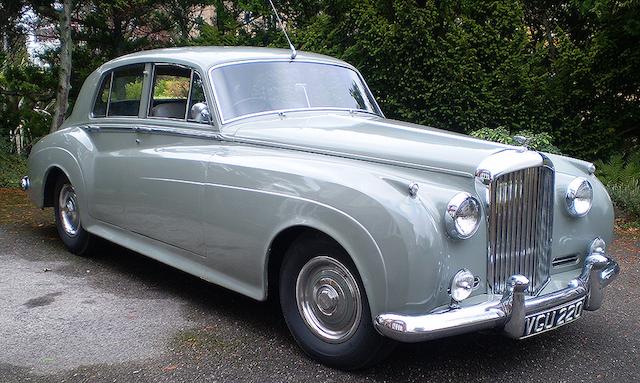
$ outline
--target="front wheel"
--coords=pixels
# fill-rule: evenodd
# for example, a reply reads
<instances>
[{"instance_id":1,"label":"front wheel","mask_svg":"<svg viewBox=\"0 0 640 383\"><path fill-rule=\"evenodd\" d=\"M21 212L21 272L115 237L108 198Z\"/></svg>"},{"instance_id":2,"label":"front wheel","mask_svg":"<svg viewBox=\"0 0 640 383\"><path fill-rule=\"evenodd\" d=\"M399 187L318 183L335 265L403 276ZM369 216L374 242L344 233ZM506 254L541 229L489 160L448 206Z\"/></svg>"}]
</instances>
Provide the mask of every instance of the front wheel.
<instances>
[{"instance_id":1,"label":"front wheel","mask_svg":"<svg viewBox=\"0 0 640 383\"><path fill-rule=\"evenodd\" d=\"M55 189L54 208L56 227L59 235L62 241L69 251L78 255L85 256L90 253L95 242L95 238L84 229L81 222L77 195L74 187L66 177L62 177L57 180Z\"/></svg>"},{"instance_id":2,"label":"front wheel","mask_svg":"<svg viewBox=\"0 0 640 383\"><path fill-rule=\"evenodd\" d=\"M285 321L299 346L311 357L327 365L348 370L363 368L373 365L384 357L392 350L395 343L377 333L373 326L366 293L356 269L347 253L336 243L330 239L321 235L310 234L300 237L291 247L285 256L280 274L280 300Z\"/></svg>"}]
</instances>

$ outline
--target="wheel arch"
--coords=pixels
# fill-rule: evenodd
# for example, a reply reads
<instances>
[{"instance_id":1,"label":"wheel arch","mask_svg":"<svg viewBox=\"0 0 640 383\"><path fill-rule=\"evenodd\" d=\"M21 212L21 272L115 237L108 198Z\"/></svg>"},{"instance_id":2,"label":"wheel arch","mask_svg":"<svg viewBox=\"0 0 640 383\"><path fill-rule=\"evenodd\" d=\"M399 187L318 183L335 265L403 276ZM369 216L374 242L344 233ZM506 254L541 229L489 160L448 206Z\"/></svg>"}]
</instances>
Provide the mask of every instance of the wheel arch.
<instances>
[{"instance_id":1,"label":"wheel arch","mask_svg":"<svg viewBox=\"0 0 640 383\"><path fill-rule=\"evenodd\" d=\"M55 164L48 169L43 177L43 207L53 207L55 198L55 187L58 179L61 177L69 178L68 174L60 167Z\"/></svg>"},{"instance_id":2,"label":"wheel arch","mask_svg":"<svg viewBox=\"0 0 640 383\"><path fill-rule=\"evenodd\" d=\"M39 208L52 207L54 202L55 187L55 183L59 176L64 176L71 182L78 193L80 208L88 206L88 198L86 185L82 169L75 155L67 149L57 146L45 147L31 154L29 158L29 174L32 182L32 186L29 193L31 199ZM82 208L80 212L82 220L87 223L87 209Z\"/></svg>"},{"instance_id":3,"label":"wheel arch","mask_svg":"<svg viewBox=\"0 0 640 383\"><path fill-rule=\"evenodd\" d=\"M270 242L265 259L265 284L264 289L265 299L278 299L279 272L285 255L290 246L302 235L308 233L318 233L330 239L344 249L353 263L362 282L370 305L369 309L372 316L384 310L387 300L387 280L384 262L380 250L372 237L362 226L357 225L341 230L337 230L332 227L321 222L306 222L289 225L280 229Z\"/></svg>"}]
</instances>

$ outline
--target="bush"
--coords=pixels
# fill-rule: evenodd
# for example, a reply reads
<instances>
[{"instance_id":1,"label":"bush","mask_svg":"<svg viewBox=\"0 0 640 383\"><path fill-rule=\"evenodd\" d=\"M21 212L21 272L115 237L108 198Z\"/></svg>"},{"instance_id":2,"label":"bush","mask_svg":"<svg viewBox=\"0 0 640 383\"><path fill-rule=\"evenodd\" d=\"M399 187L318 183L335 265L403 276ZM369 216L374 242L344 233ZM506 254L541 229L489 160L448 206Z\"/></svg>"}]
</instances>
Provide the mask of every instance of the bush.
<instances>
[{"instance_id":1,"label":"bush","mask_svg":"<svg viewBox=\"0 0 640 383\"><path fill-rule=\"evenodd\" d=\"M0 188L19 188L21 178L26 175L27 169L27 162L26 157L18 155L0 152Z\"/></svg>"},{"instance_id":2,"label":"bush","mask_svg":"<svg viewBox=\"0 0 640 383\"><path fill-rule=\"evenodd\" d=\"M620 210L629 215L632 220L640 223L640 183L637 179L628 182L624 182L607 185L607 189L614 204Z\"/></svg>"},{"instance_id":3,"label":"bush","mask_svg":"<svg viewBox=\"0 0 640 383\"><path fill-rule=\"evenodd\" d=\"M470 133L471 136L482 139L510 145L521 145L514 138L514 136L522 136L526 138L528 147L534 150L555 154L560 154L559 150L552 142L552 137L547 133L535 133L528 130L524 130L514 134L511 134L505 127L499 127L494 129L486 128L476 130Z\"/></svg>"},{"instance_id":4,"label":"bush","mask_svg":"<svg viewBox=\"0 0 640 383\"><path fill-rule=\"evenodd\" d=\"M623 212L629 215L631 219L640 222L640 148L628 154L617 154L613 156L606 162L600 161L596 161L597 176L603 183L606 187L615 206Z\"/></svg>"}]
</instances>

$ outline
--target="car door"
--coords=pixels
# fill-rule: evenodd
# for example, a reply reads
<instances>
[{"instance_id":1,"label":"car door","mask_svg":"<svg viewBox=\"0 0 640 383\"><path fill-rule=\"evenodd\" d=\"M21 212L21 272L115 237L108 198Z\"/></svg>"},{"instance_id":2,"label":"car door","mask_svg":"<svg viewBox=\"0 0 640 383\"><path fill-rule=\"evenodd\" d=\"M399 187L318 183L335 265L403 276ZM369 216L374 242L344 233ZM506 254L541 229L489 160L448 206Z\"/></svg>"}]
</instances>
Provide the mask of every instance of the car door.
<instances>
[{"instance_id":1,"label":"car door","mask_svg":"<svg viewBox=\"0 0 640 383\"><path fill-rule=\"evenodd\" d=\"M90 215L104 222L123 227L125 220L125 203L124 186L127 180L127 174L126 169L136 155L135 128L140 111L144 82L145 64L137 64L120 67L106 73L102 78L96 97L91 118L91 123L85 127L94 146L93 171L84 172L88 186L90 203L88 208Z\"/></svg>"},{"instance_id":2,"label":"car door","mask_svg":"<svg viewBox=\"0 0 640 383\"><path fill-rule=\"evenodd\" d=\"M211 156L208 145L211 141L211 127L206 120L199 122L197 116L191 116L191 110L206 103L200 75L194 69L172 64L155 64L150 79L150 89L145 117L137 126L135 159L127 165L125 212L126 228L134 232L182 249L199 256L204 256L204 237L202 227L202 205L207 158Z\"/></svg>"}]
</instances>

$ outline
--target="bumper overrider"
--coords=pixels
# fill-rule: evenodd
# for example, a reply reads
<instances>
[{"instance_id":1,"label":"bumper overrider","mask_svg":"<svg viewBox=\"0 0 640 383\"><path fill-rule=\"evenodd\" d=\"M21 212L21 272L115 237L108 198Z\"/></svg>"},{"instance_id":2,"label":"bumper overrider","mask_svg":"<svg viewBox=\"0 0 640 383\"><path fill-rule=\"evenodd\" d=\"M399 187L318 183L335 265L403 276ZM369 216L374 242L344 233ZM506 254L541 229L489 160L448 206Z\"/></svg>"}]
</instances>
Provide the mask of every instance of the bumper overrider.
<instances>
[{"instance_id":1,"label":"bumper overrider","mask_svg":"<svg viewBox=\"0 0 640 383\"><path fill-rule=\"evenodd\" d=\"M522 338L525 330L527 316L556 308L575 301L584 300L584 310L597 310L602 304L604 288L620 273L619 264L603 253L592 253L586 257L581 274L570 282L566 288L541 296L525 298L525 293L530 281L522 275L514 275L509 278L507 289L501 298L466 307L451 307L422 315L406 315L391 313L386 313L376 316L375 328L384 336L403 342L418 342L486 329L502 329L506 336L513 338Z\"/></svg>"}]
</instances>

